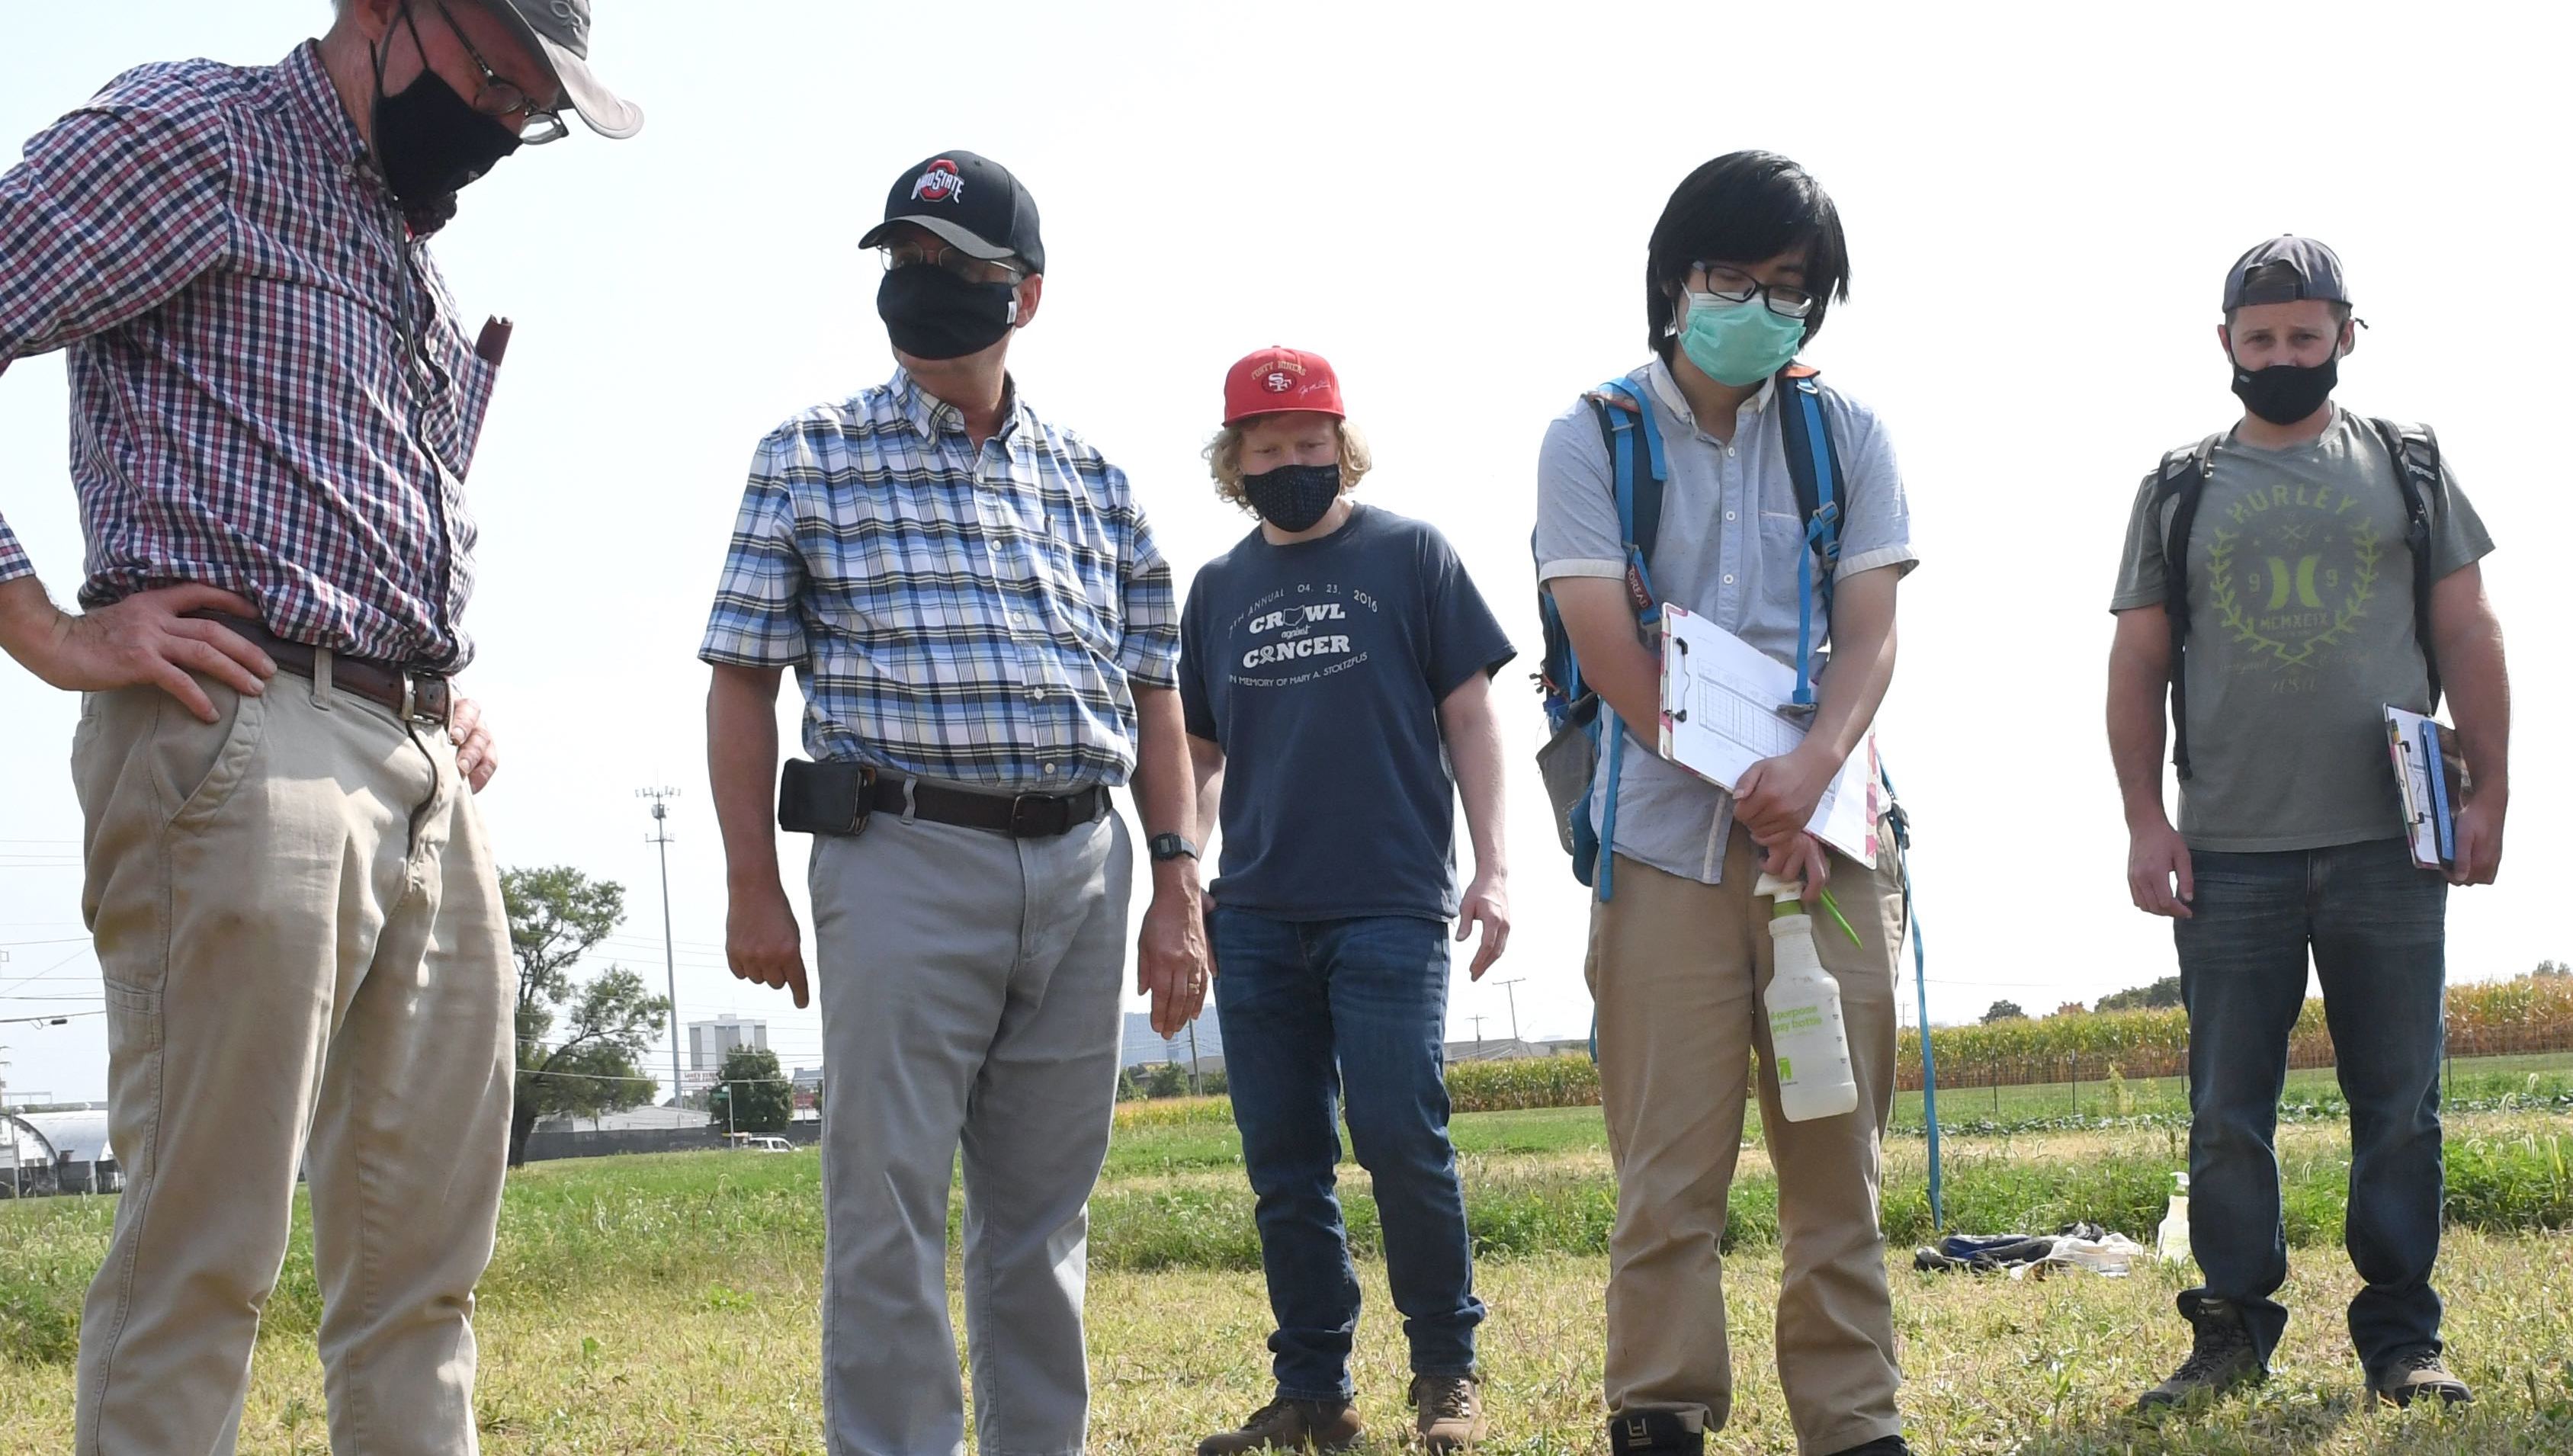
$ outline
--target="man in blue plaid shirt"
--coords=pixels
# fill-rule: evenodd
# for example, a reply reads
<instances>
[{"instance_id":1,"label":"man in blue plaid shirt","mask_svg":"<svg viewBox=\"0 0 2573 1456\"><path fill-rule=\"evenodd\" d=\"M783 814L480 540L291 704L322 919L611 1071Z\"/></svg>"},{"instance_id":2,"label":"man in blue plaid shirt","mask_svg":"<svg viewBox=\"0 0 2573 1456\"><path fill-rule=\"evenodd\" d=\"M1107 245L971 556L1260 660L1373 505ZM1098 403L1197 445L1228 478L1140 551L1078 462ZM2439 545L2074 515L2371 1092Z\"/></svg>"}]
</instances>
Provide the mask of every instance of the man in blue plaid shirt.
<instances>
[{"instance_id":1,"label":"man in blue plaid shirt","mask_svg":"<svg viewBox=\"0 0 2573 1456\"><path fill-rule=\"evenodd\" d=\"M1139 984L1167 1036L1201 1009L1208 978L1192 823L1195 797L1177 687L1178 626L1172 581L1122 473L1076 436L1037 417L1005 368L1010 339L1037 315L1045 266L1034 199L1003 167L953 151L902 172L865 247L883 250L880 308L899 367L889 382L794 416L759 443L700 656L712 666L708 761L729 864L728 958L735 976L809 997L798 925L782 889L772 822L816 834L809 868L827 1068L824 1154L828 1261L822 1378L828 1448L835 1453L963 1451L963 1404L945 1281L948 1192L961 1142L966 1203L965 1300L980 1450L1067 1454L1085 1449L1088 1393L1082 1329L1087 1203L1109 1144L1133 853L1107 791L1131 780L1151 843L1155 892L1141 935ZM804 689L806 750L778 788L774 698L789 665Z\"/></svg>"}]
</instances>

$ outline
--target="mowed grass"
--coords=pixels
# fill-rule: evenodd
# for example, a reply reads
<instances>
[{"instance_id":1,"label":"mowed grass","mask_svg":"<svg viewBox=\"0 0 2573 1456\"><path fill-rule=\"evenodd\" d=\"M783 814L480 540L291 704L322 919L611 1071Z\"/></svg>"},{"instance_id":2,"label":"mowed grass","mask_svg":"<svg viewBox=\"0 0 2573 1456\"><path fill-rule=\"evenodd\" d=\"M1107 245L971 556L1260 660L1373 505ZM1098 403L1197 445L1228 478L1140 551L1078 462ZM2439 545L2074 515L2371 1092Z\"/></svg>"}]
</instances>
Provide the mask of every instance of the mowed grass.
<instances>
[{"instance_id":1,"label":"mowed grass","mask_svg":"<svg viewBox=\"0 0 2573 1456\"><path fill-rule=\"evenodd\" d=\"M2489 1069L2470 1086L2461 1063L2449 1124L2451 1230L2441 1268L2455 1362L2485 1398L2457 1417L2380 1418L2363 1409L2339 1314L2356 1285L2336 1244L2347 1173L2346 1133L2311 1078L2279 1137L2296 1271L2286 1298L2297 1311L2274 1381L2257 1396L2177 1432L2136 1433L2116 1412L2180 1358L2186 1337L2170 1310L2180 1275L2157 1268L2124 1281L2071 1275L2040 1283L1913 1274L1908 1246L1929 1238L1924 1139L1898 1136L1888 1146L1886 1214L1915 1441L1927 1452L2573 1452L2573 1339L2558 1311L2573 1303L2573 1122L2548 1072ZM483 1447L492 1452L819 1452L818 1331L822 1230L817 1156L783 1155L714 1152L538 1164L512 1176L495 1260L481 1287ZM1265 1397L1268 1318L1248 1195L1222 1103L1156 1105L1127 1112L1094 1208L1092 1312L1098 1452L1181 1451ZM1499 1452L1598 1450L1603 1253L1615 1199L1598 1109L1572 1108L1462 1115L1455 1122L1491 1320L1483 1335ZM2125 1116L2072 1125L2033 1115L2008 1132L1954 1134L1947 1142L1950 1226L1982 1231L2039 1228L2083 1216L2146 1237L2185 1148L2181 1129L2142 1106ZM61 1450L67 1434L79 1297L104 1246L113 1199L65 1198L0 1205L0 1453ZM1736 1426L1709 1444L1716 1452L1790 1450L1768 1339L1776 1292L1775 1181L1758 1146L1745 1146L1736 1183L1727 1301L1740 1383ZM326 1451L313 1331L319 1313L300 1210L297 1238L258 1349L243 1451ZM1367 1176L1349 1164L1341 1188L1371 1302L1357 1363L1368 1422L1381 1433L1405 1429L1399 1323L1384 1297Z\"/></svg>"}]
</instances>

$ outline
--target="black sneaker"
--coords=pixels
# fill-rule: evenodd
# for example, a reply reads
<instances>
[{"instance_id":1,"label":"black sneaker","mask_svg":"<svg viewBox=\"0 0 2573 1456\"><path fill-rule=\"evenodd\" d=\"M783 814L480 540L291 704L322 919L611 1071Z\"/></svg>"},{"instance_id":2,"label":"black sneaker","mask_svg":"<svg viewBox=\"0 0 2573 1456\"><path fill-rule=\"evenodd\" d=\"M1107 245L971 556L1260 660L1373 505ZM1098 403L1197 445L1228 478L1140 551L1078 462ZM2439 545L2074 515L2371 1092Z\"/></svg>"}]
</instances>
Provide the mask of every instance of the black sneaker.
<instances>
[{"instance_id":1,"label":"black sneaker","mask_svg":"<svg viewBox=\"0 0 2573 1456\"><path fill-rule=\"evenodd\" d=\"M2417 1397L2434 1396L2445 1405L2470 1403L2474 1397L2468 1385L2447 1371L2439 1354L2425 1348L2395 1358L2370 1377L2366 1387L2371 1398L2407 1408Z\"/></svg>"},{"instance_id":2,"label":"black sneaker","mask_svg":"<svg viewBox=\"0 0 2573 1456\"><path fill-rule=\"evenodd\" d=\"M1612 1417L1608 1423L1609 1449L1613 1456L1702 1456L1704 1445L1703 1433L1688 1427L1680 1415L1670 1412L1648 1411Z\"/></svg>"},{"instance_id":3,"label":"black sneaker","mask_svg":"<svg viewBox=\"0 0 2573 1456\"><path fill-rule=\"evenodd\" d=\"M1840 1452L1836 1456L1912 1456L1912 1452L1904 1438L1900 1434L1879 1438L1866 1444Z\"/></svg>"},{"instance_id":4,"label":"black sneaker","mask_svg":"<svg viewBox=\"0 0 2573 1456\"><path fill-rule=\"evenodd\" d=\"M2135 1409L2141 1415L2155 1416L2184 1403L2204 1403L2240 1387L2265 1381L2267 1371L2251 1335L2232 1306L2223 1300L2204 1299L2192 1318L2193 1342L2190 1354L2172 1375L2140 1396Z\"/></svg>"}]
</instances>

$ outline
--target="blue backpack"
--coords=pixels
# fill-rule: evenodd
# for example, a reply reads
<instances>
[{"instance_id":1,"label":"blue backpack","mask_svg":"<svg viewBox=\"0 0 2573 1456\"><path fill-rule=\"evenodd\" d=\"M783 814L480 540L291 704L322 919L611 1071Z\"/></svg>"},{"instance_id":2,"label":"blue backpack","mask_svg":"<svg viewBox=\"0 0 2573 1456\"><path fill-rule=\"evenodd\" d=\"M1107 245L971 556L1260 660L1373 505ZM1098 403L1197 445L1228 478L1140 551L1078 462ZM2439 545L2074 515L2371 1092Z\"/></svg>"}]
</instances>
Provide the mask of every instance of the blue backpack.
<instances>
[{"instance_id":1,"label":"blue backpack","mask_svg":"<svg viewBox=\"0 0 2573 1456\"><path fill-rule=\"evenodd\" d=\"M1601 759L1602 701L1587 684L1553 598L1541 585L1538 596L1545 648L1538 678L1550 734L1538 756L1561 842L1580 884L1595 887L1599 901L1612 898L1612 857L1600 854L1602 837L1613 843L1619 779L1626 733L1611 733L1606 748L1606 793L1600 830L1594 830L1588 807ZM1788 709L1810 714L1815 704L1812 670L1818 613L1827 637L1843 515L1840 463L1814 368L1791 364L1776 378L1787 462L1806 528L1807 549L1799 559L1799 644L1795 696ZM1609 457L1631 606L1648 639L1659 629L1660 603L1651 586L1649 561L1656 543L1668 476L1661 435L1651 408L1626 378L1611 379L1584 396L1596 414Z\"/></svg>"}]
</instances>

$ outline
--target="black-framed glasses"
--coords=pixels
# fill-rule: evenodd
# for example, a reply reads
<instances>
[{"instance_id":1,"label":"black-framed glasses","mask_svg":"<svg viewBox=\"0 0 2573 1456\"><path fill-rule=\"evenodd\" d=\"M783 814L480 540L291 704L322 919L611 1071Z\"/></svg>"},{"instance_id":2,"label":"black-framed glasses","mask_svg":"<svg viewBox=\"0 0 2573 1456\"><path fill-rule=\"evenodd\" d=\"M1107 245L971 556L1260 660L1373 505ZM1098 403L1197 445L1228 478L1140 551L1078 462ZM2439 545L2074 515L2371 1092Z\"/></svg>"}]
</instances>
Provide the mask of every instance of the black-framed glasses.
<instances>
[{"instance_id":1,"label":"black-framed glasses","mask_svg":"<svg viewBox=\"0 0 2573 1456\"><path fill-rule=\"evenodd\" d=\"M969 282L980 284L1003 282L1015 287L1027 277L1025 271L1000 262L977 258L951 245L932 246L914 242L900 242L880 246L877 251L883 267L887 273L905 267L927 264L943 269Z\"/></svg>"},{"instance_id":2,"label":"black-framed glasses","mask_svg":"<svg viewBox=\"0 0 2573 1456\"><path fill-rule=\"evenodd\" d=\"M474 48L442 0L430 0L482 77L470 104L476 111L496 119L523 114L524 122L517 136L522 145L542 145L561 140L569 131L558 111L537 107L524 88L500 75ZM413 27L416 44L420 43L416 23L406 5L405 18ZM427 65L425 46L422 61Z\"/></svg>"},{"instance_id":3,"label":"black-framed glasses","mask_svg":"<svg viewBox=\"0 0 2573 1456\"><path fill-rule=\"evenodd\" d=\"M1726 302L1737 304L1748 303L1757 295L1769 311L1783 318L1802 321L1811 314L1817 303L1814 296L1801 289L1783 285L1763 285L1750 275L1726 264L1702 261L1693 264L1692 273L1703 276L1705 286L1701 291Z\"/></svg>"}]
</instances>

